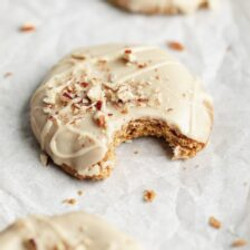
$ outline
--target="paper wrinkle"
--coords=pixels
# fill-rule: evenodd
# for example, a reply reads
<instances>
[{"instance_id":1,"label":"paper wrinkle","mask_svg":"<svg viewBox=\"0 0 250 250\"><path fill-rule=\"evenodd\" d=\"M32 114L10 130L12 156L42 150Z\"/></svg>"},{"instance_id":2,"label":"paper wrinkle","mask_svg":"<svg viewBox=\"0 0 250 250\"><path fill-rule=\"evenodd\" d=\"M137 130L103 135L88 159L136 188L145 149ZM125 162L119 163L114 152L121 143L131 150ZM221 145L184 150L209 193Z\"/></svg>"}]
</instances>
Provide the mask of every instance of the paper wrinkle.
<instances>
[{"instance_id":1,"label":"paper wrinkle","mask_svg":"<svg viewBox=\"0 0 250 250\"><path fill-rule=\"evenodd\" d=\"M131 235L148 250L227 250L231 249L230 244L238 237L250 240L250 166L249 162L250 132L249 128L250 120L250 69L249 28L250 2L243 0L222 0L221 9L213 11L201 11L191 16L179 16L175 17L132 15L115 8L101 0L57 0L51 1L1 0L0 11L0 61L0 112L1 116L0 127L0 229L19 217L34 213L51 215L79 209L101 215L122 230ZM187 161L170 161L170 151L162 140L144 138L120 146L117 150L117 164L110 178L103 182L91 183L78 181L68 176L55 166L43 167L39 160L39 148L29 126L29 99L51 66L74 48L112 42L149 44L166 48L166 42L173 40L181 42L186 47L183 52L169 51L201 78L207 90L213 97L215 105L215 122L210 142L207 148L195 158ZM26 22L32 22L38 27L35 32L27 34L20 33L17 28ZM143 198L143 191L152 188L157 195L153 203L144 203ZM208 225L209 216L213 216L221 221L223 226L220 230L215 230ZM68 198L75 198L79 202L74 206L67 206L61 202ZM83 190L84 195L80 197L76 194L78 190ZM13 76L2 77L7 72L12 72ZM249 249L249 245L240 249L245 250Z\"/></svg>"}]
</instances>

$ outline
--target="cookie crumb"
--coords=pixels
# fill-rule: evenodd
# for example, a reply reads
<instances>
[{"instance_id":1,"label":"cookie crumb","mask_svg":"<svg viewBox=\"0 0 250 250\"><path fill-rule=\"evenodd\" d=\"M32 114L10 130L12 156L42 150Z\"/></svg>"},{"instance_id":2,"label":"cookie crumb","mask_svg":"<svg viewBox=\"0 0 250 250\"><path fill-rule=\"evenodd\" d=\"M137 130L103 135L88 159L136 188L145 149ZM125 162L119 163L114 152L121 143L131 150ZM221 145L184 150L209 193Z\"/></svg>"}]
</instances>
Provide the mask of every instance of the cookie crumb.
<instances>
[{"instance_id":1,"label":"cookie crumb","mask_svg":"<svg viewBox=\"0 0 250 250\"><path fill-rule=\"evenodd\" d=\"M221 222L214 217L210 217L209 220L209 225L214 228L216 229L220 229L221 227Z\"/></svg>"},{"instance_id":2,"label":"cookie crumb","mask_svg":"<svg viewBox=\"0 0 250 250\"><path fill-rule=\"evenodd\" d=\"M234 241L231 246L234 247L242 247L246 245L247 245L247 241L243 239L238 239Z\"/></svg>"},{"instance_id":3,"label":"cookie crumb","mask_svg":"<svg viewBox=\"0 0 250 250\"><path fill-rule=\"evenodd\" d=\"M153 201L156 197L156 195L155 191L151 190L145 190L144 193L143 198L145 202L153 202Z\"/></svg>"},{"instance_id":4,"label":"cookie crumb","mask_svg":"<svg viewBox=\"0 0 250 250\"><path fill-rule=\"evenodd\" d=\"M77 200L74 198L70 198L63 200L63 202L62 203L70 205L76 205L77 204Z\"/></svg>"},{"instance_id":5,"label":"cookie crumb","mask_svg":"<svg viewBox=\"0 0 250 250\"><path fill-rule=\"evenodd\" d=\"M47 154L43 153L41 153L40 156L40 162L41 162L43 166L47 167L48 165L48 163L49 159Z\"/></svg>"},{"instance_id":6,"label":"cookie crumb","mask_svg":"<svg viewBox=\"0 0 250 250\"><path fill-rule=\"evenodd\" d=\"M21 26L20 26L19 30L22 32L31 32L35 31L36 28L34 24L30 23L25 23Z\"/></svg>"},{"instance_id":7,"label":"cookie crumb","mask_svg":"<svg viewBox=\"0 0 250 250\"><path fill-rule=\"evenodd\" d=\"M77 192L78 196L82 196L83 195L83 191L82 190L78 190Z\"/></svg>"},{"instance_id":8,"label":"cookie crumb","mask_svg":"<svg viewBox=\"0 0 250 250\"><path fill-rule=\"evenodd\" d=\"M12 76L14 74L11 72L7 72L4 74L4 78L6 78Z\"/></svg>"},{"instance_id":9,"label":"cookie crumb","mask_svg":"<svg viewBox=\"0 0 250 250\"><path fill-rule=\"evenodd\" d=\"M183 51L185 49L184 45L183 45L180 43L176 41L170 41L172 42L168 42L167 44L170 49L178 51Z\"/></svg>"}]
</instances>

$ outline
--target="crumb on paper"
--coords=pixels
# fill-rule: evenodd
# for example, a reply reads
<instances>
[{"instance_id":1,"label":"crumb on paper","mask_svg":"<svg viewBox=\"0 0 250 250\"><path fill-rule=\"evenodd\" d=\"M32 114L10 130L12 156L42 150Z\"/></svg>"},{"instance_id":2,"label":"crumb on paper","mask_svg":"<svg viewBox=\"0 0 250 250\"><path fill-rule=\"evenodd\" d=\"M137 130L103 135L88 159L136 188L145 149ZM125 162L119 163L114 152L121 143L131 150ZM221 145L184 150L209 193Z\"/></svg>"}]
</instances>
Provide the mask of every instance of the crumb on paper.
<instances>
[{"instance_id":1,"label":"crumb on paper","mask_svg":"<svg viewBox=\"0 0 250 250\"><path fill-rule=\"evenodd\" d=\"M41 153L40 156L40 162L41 162L43 166L47 167L48 165L49 158L47 154L43 153Z\"/></svg>"},{"instance_id":2,"label":"crumb on paper","mask_svg":"<svg viewBox=\"0 0 250 250\"><path fill-rule=\"evenodd\" d=\"M209 225L214 228L216 229L220 229L221 227L221 222L217 219L214 217L210 217L209 220Z\"/></svg>"},{"instance_id":3,"label":"crumb on paper","mask_svg":"<svg viewBox=\"0 0 250 250\"><path fill-rule=\"evenodd\" d=\"M143 198L145 202L153 202L153 201L156 197L156 195L155 191L151 190L145 190L144 193Z\"/></svg>"},{"instance_id":4,"label":"crumb on paper","mask_svg":"<svg viewBox=\"0 0 250 250\"><path fill-rule=\"evenodd\" d=\"M11 72L7 72L4 74L4 78L6 78L12 76L14 74Z\"/></svg>"},{"instance_id":5,"label":"crumb on paper","mask_svg":"<svg viewBox=\"0 0 250 250\"><path fill-rule=\"evenodd\" d=\"M77 200L74 198L67 198L69 199L64 199L62 203L70 205L74 205L77 204Z\"/></svg>"},{"instance_id":6,"label":"crumb on paper","mask_svg":"<svg viewBox=\"0 0 250 250\"><path fill-rule=\"evenodd\" d=\"M183 51L185 49L184 45L183 45L180 43L176 41L171 41L167 43L168 47L173 50L179 51Z\"/></svg>"},{"instance_id":7,"label":"crumb on paper","mask_svg":"<svg viewBox=\"0 0 250 250\"><path fill-rule=\"evenodd\" d=\"M138 154L139 152L140 151L136 150L135 149L134 154Z\"/></svg>"},{"instance_id":8,"label":"crumb on paper","mask_svg":"<svg viewBox=\"0 0 250 250\"><path fill-rule=\"evenodd\" d=\"M82 190L78 190L77 192L78 196L82 196L83 195L83 191Z\"/></svg>"},{"instance_id":9,"label":"crumb on paper","mask_svg":"<svg viewBox=\"0 0 250 250\"><path fill-rule=\"evenodd\" d=\"M247 241L243 239L238 239L234 241L231 245L233 247L242 247L247 245Z\"/></svg>"},{"instance_id":10,"label":"crumb on paper","mask_svg":"<svg viewBox=\"0 0 250 250\"><path fill-rule=\"evenodd\" d=\"M36 28L34 24L30 23L24 23L24 24L20 26L19 30L22 32L31 32L35 31Z\"/></svg>"}]
</instances>

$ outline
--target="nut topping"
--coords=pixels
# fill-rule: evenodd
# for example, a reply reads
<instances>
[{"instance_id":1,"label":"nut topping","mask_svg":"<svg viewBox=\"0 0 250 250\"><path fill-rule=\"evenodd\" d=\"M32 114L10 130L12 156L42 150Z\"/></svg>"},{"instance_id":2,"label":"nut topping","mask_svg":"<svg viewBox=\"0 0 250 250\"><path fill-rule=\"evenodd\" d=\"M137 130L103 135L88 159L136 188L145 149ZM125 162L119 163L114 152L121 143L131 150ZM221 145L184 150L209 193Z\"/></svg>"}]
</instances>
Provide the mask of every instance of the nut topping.
<instances>
[{"instance_id":1,"label":"nut topping","mask_svg":"<svg viewBox=\"0 0 250 250\"><path fill-rule=\"evenodd\" d=\"M106 118L103 112L99 111L98 110L94 116L94 120L97 126L101 128L106 128Z\"/></svg>"}]
</instances>

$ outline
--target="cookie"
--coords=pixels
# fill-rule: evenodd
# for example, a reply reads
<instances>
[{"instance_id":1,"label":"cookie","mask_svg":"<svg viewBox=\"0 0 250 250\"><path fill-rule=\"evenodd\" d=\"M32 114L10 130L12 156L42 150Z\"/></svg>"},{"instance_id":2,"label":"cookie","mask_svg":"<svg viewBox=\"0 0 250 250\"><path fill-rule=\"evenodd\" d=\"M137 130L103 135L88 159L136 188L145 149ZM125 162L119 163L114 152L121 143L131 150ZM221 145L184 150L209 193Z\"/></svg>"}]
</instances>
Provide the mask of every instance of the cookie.
<instances>
[{"instance_id":1,"label":"cookie","mask_svg":"<svg viewBox=\"0 0 250 250\"><path fill-rule=\"evenodd\" d=\"M0 233L0 245L2 250L91 250L108 250L112 249L127 250L141 250L138 244L132 239L109 224L98 217L81 212L74 212L63 215L50 217L42 216L31 216L25 219L20 219Z\"/></svg>"},{"instance_id":2,"label":"cookie","mask_svg":"<svg viewBox=\"0 0 250 250\"><path fill-rule=\"evenodd\" d=\"M218 0L109 0L112 4L116 5L128 11L132 12L148 14L175 14L182 13L186 14L195 12L197 9L204 8L212 8L216 5L217 1Z\"/></svg>"},{"instance_id":3,"label":"cookie","mask_svg":"<svg viewBox=\"0 0 250 250\"><path fill-rule=\"evenodd\" d=\"M163 137L173 150L173 159L185 159L195 156L197 152L204 148L208 141L213 121L213 109L211 99L203 90L200 80L192 75L184 66L162 49L148 46L135 46L116 44L106 45L80 49L73 52L64 58L53 68L44 81L34 94L31 103L31 123L34 133L42 148L51 158L54 162L67 172L80 179L93 179L98 180L108 177L113 168L115 148L122 142L143 136Z\"/></svg>"}]
</instances>

